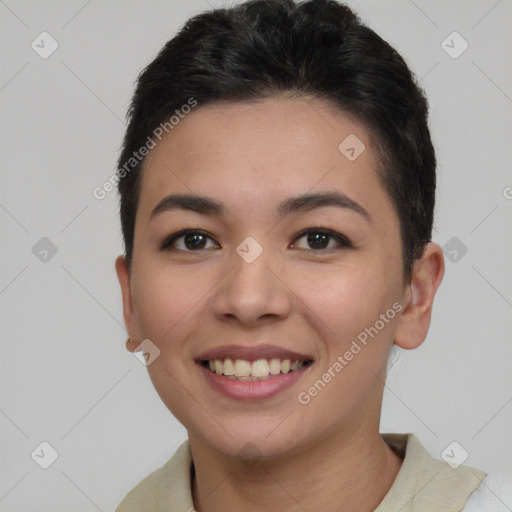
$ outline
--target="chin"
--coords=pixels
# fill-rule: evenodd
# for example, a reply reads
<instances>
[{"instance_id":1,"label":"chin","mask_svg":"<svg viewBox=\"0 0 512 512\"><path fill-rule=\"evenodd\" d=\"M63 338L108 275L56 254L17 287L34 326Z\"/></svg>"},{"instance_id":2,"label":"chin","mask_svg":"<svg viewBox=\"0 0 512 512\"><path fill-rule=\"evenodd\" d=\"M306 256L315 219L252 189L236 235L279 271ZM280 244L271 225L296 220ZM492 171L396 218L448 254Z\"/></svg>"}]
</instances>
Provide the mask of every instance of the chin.
<instances>
[{"instance_id":1,"label":"chin","mask_svg":"<svg viewBox=\"0 0 512 512\"><path fill-rule=\"evenodd\" d=\"M227 456L234 457L251 462L257 460L270 460L281 457L298 449L307 437L306 432L299 432L297 427L283 420L287 415L278 417L268 417L267 420L256 421L249 425L247 416L236 420L223 423L228 432L218 425L214 431L210 430L205 431L199 424L197 429L192 429L197 434L191 436L191 429L187 429L190 437L198 437L213 449Z\"/></svg>"}]
</instances>

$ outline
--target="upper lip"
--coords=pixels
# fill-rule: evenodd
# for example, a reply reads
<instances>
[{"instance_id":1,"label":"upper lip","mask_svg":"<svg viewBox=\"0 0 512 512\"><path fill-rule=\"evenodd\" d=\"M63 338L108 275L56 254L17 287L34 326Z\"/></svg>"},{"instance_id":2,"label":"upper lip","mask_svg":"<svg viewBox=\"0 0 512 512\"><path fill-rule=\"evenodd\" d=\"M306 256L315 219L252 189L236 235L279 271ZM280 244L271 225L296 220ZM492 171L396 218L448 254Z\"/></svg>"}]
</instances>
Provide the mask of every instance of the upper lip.
<instances>
[{"instance_id":1,"label":"upper lip","mask_svg":"<svg viewBox=\"0 0 512 512\"><path fill-rule=\"evenodd\" d=\"M288 350L278 346L267 344L261 344L252 346L234 345L228 345L216 347L208 350L200 354L196 359L198 362L217 359L222 360L227 358L254 361L260 359L270 359L275 358L283 360L288 359L292 361L305 361L314 359L311 356Z\"/></svg>"}]
</instances>

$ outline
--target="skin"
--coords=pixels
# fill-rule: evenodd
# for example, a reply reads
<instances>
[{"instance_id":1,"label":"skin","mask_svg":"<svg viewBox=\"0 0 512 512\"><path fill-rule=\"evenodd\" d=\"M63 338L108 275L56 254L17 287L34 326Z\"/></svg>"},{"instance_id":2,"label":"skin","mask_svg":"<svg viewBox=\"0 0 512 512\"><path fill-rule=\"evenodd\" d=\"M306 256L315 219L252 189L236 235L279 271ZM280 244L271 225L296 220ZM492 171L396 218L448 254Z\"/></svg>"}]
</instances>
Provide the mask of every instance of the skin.
<instances>
[{"instance_id":1,"label":"skin","mask_svg":"<svg viewBox=\"0 0 512 512\"><path fill-rule=\"evenodd\" d=\"M379 423L387 360L392 344L411 350L423 343L429 327L434 296L445 272L442 249L435 243L428 244L421 260L416 260L411 284L403 281L399 221L391 201L376 177L377 153L366 126L315 99L274 97L256 102L220 103L197 107L152 150L146 159L136 222L132 271L122 255L115 260L122 292L125 324L129 335L128 350L132 351L147 337L162 351L148 369L153 385L168 408L187 429L195 467L192 489L195 508L200 512L282 510L373 511L388 492L403 462L379 436ZM314 363L295 385L271 399L251 403L224 397L208 385L193 358L205 350L232 343L249 346L264 342L313 356ZM404 307L306 406L298 402L297 394L313 385L361 333L397 302ZM349 209L332 206L293 214L278 221L275 208L283 199L303 193L338 190L367 209L371 220ZM164 196L173 193L205 195L225 203L229 213L223 219L181 210L168 211L150 220L150 212ZM326 250L307 243L307 237L296 238L299 231L323 227L347 237L354 246L347 248L328 238ZM185 228L207 231L206 247L200 251L178 239L173 250L159 248L169 235ZM349 134L355 134L367 147L352 163L337 148ZM263 253L250 265L234 250L249 235L263 247ZM250 446L257 458L243 457L239 451Z\"/></svg>"}]
</instances>

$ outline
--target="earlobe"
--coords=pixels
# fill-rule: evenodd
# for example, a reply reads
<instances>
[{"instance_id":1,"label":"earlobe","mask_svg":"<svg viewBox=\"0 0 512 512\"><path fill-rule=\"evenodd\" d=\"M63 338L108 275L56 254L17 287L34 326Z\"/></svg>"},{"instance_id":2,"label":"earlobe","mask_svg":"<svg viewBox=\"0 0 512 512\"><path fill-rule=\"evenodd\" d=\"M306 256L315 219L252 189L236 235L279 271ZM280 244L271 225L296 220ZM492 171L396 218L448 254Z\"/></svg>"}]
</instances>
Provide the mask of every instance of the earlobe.
<instances>
[{"instance_id":1,"label":"earlobe","mask_svg":"<svg viewBox=\"0 0 512 512\"><path fill-rule=\"evenodd\" d=\"M130 352L135 352L135 349L138 348L138 342L130 337L128 337L126 341L126 349Z\"/></svg>"},{"instance_id":2,"label":"earlobe","mask_svg":"<svg viewBox=\"0 0 512 512\"><path fill-rule=\"evenodd\" d=\"M411 283L405 288L403 302L404 308L395 335L394 343L404 349L414 349L421 345L425 339L429 329L435 294L442 280L445 268L442 248L438 244L431 242L425 248L422 257L415 261Z\"/></svg>"},{"instance_id":3,"label":"earlobe","mask_svg":"<svg viewBox=\"0 0 512 512\"><path fill-rule=\"evenodd\" d=\"M121 287L123 310L123 315L126 328L129 336L126 344L126 348L131 351L135 346L132 339L135 335L133 322L134 317L130 283L130 273L127 265L125 255L119 255L115 261L115 267L118 279Z\"/></svg>"}]
</instances>

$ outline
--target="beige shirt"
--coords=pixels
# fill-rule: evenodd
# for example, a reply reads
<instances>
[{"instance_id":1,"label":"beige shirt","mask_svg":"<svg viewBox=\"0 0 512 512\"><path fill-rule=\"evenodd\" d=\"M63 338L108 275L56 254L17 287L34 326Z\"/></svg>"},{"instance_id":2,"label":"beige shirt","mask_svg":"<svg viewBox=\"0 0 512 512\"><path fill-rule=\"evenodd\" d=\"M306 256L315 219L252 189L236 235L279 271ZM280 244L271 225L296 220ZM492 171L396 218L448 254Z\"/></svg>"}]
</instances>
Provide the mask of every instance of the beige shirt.
<instances>
[{"instance_id":1,"label":"beige shirt","mask_svg":"<svg viewBox=\"0 0 512 512\"><path fill-rule=\"evenodd\" d=\"M454 469L445 462L432 457L423 447L413 434L388 434L382 433L382 437L403 460L401 468L391 488L374 512L461 512L469 497L478 487L487 474L471 467L462 465ZM167 463L144 478L136 487L132 489L119 505L115 512L194 512L191 488L191 480L193 473L193 465L188 439L177 450Z\"/></svg>"}]
</instances>

